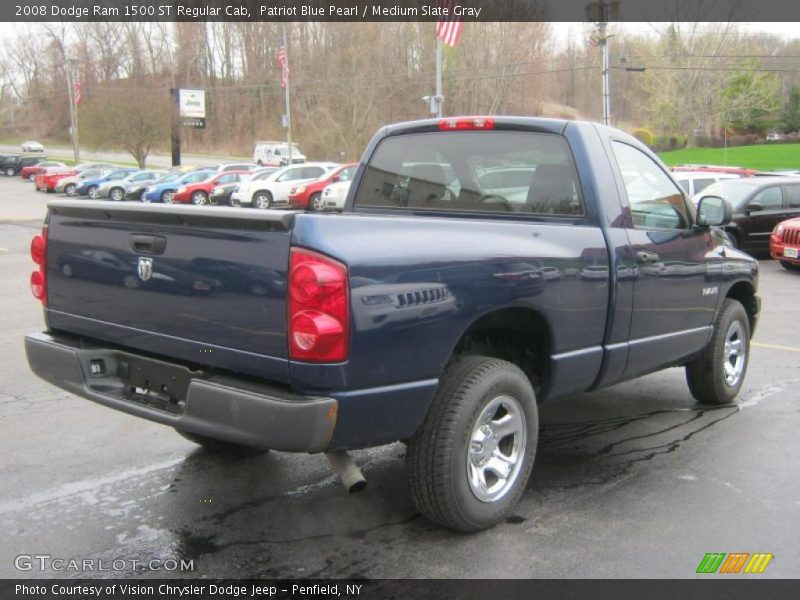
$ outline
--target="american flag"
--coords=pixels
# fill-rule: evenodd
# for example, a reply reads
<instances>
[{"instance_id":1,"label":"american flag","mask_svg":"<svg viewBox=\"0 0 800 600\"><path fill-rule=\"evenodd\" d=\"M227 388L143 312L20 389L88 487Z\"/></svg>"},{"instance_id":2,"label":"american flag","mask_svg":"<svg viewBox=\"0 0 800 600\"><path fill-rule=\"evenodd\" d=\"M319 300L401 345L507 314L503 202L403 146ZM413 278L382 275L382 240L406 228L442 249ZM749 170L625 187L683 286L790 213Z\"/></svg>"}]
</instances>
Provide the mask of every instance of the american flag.
<instances>
[{"instance_id":1,"label":"american flag","mask_svg":"<svg viewBox=\"0 0 800 600\"><path fill-rule=\"evenodd\" d=\"M79 74L78 70L74 69L72 74L73 84L73 91L74 101L75 107L79 105L81 98L81 86Z\"/></svg>"},{"instance_id":2,"label":"american flag","mask_svg":"<svg viewBox=\"0 0 800 600\"><path fill-rule=\"evenodd\" d=\"M453 10L456 3L455 0L439 0L439 7L448 9L448 16L442 20L438 21L436 33L437 37L441 39L443 43L451 47L455 47L459 42L463 23L453 14Z\"/></svg>"},{"instance_id":3,"label":"american flag","mask_svg":"<svg viewBox=\"0 0 800 600\"><path fill-rule=\"evenodd\" d=\"M288 82L289 78L289 69L287 61L286 44L285 39L281 44L278 55L278 63L281 68L281 86L285 88Z\"/></svg>"}]
</instances>

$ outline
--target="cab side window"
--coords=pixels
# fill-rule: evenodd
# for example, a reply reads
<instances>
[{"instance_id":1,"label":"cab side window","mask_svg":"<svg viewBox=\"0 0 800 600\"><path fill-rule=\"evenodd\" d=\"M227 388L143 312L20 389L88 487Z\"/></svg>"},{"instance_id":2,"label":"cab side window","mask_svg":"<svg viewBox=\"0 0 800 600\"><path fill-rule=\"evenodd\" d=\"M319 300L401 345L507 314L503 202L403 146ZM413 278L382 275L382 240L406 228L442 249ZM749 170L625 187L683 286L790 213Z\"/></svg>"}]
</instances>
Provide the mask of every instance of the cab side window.
<instances>
[{"instance_id":1,"label":"cab side window","mask_svg":"<svg viewBox=\"0 0 800 600\"><path fill-rule=\"evenodd\" d=\"M786 193L788 201L789 208L794 209L800 209L800 185L790 185L786 187Z\"/></svg>"},{"instance_id":2,"label":"cab side window","mask_svg":"<svg viewBox=\"0 0 800 600\"><path fill-rule=\"evenodd\" d=\"M613 141L612 145L614 154L622 176L632 215L634 227L644 229L686 229L689 225L690 221L682 192L653 160L638 149L623 142Z\"/></svg>"}]
</instances>

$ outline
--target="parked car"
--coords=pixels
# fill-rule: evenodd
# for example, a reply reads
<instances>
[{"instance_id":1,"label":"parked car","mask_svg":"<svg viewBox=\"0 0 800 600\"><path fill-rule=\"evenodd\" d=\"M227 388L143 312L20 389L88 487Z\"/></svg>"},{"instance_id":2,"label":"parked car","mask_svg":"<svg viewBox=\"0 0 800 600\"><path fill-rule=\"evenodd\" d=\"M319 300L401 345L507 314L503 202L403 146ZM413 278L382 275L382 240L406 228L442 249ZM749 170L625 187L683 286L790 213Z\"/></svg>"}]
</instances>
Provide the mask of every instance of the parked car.
<instances>
[{"instance_id":1,"label":"parked car","mask_svg":"<svg viewBox=\"0 0 800 600\"><path fill-rule=\"evenodd\" d=\"M42 157L24 156L11 155L13 156L6 156L2 163L0 166L0 171L7 176L13 176L19 173L23 168L35 165L46 160Z\"/></svg>"},{"instance_id":2,"label":"parked car","mask_svg":"<svg viewBox=\"0 0 800 600\"><path fill-rule=\"evenodd\" d=\"M686 164L672 167L671 169L674 173L685 172L710 173L724 173L736 175L740 177L752 177L767 174L759 170L746 168L737 166L705 165Z\"/></svg>"},{"instance_id":3,"label":"parked car","mask_svg":"<svg viewBox=\"0 0 800 600\"><path fill-rule=\"evenodd\" d=\"M351 180L333 182L324 188L321 199L322 209L327 211L331 210L336 211L340 211L344 209L345 203L351 184Z\"/></svg>"},{"instance_id":4,"label":"parked car","mask_svg":"<svg viewBox=\"0 0 800 600\"><path fill-rule=\"evenodd\" d=\"M724 228L735 246L746 251L755 252L766 252L769 248L770 235L778 223L787 219L800 216L800 179L788 177L772 177L768 178L734 179L722 180L707 187L695 199L699 201L706 196L717 196L727 199L733 206L732 222Z\"/></svg>"},{"instance_id":5,"label":"parked car","mask_svg":"<svg viewBox=\"0 0 800 600\"><path fill-rule=\"evenodd\" d=\"M84 179L76 186L75 193L76 196L87 196L91 199L99 199L98 193L100 186L108 182L113 181L119 182L137 171L138 169L126 167L113 170L101 177L94 179Z\"/></svg>"},{"instance_id":6,"label":"parked car","mask_svg":"<svg viewBox=\"0 0 800 600\"><path fill-rule=\"evenodd\" d=\"M690 197L693 197L711 184L723 179L736 179L741 178L741 175L734 173L708 172L701 172L681 171L673 173L673 177L677 181Z\"/></svg>"},{"instance_id":7,"label":"parked car","mask_svg":"<svg viewBox=\"0 0 800 600\"><path fill-rule=\"evenodd\" d=\"M159 179L167 173L161 170L141 170L132 172L120 179L108 179L104 177L99 178L103 181L97 188L95 194L95 199L109 198L114 201L122 201L127 199L129 188L133 187L136 190L141 190L149 184ZM139 199L139 193L134 192L136 201Z\"/></svg>"},{"instance_id":8,"label":"parked car","mask_svg":"<svg viewBox=\"0 0 800 600\"><path fill-rule=\"evenodd\" d=\"M35 183L36 189L42 191L51 192L56 191L57 184L62 180L79 174L88 170L106 168L113 168L109 163L97 162L86 162L74 167L68 167L63 169L51 170L45 173L41 173L36 176Z\"/></svg>"},{"instance_id":9,"label":"parked car","mask_svg":"<svg viewBox=\"0 0 800 600\"><path fill-rule=\"evenodd\" d=\"M258 141L255 145L253 155L253 162L260 166L273 166L278 167L288 165L289 161L289 147L285 141ZM306 162L306 158L297 144L292 143L291 161L293 164Z\"/></svg>"},{"instance_id":10,"label":"parked car","mask_svg":"<svg viewBox=\"0 0 800 600\"><path fill-rule=\"evenodd\" d=\"M231 195L238 189L240 182L230 182L232 183L218 184L212 189L210 195L209 200L212 205L227 206L232 206ZM258 176L265 176L277 170L277 167L273 167L265 168L263 167L247 173L247 175L242 177L242 181Z\"/></svg>"},{"instance_id":11,"label":"parked car","mask_svg":"<svg viewBox=\"0 0 800 600\"><path fill-rule=\"evenodd\" d=\"M66 164L61 162L42 160L42 161L34 164L22 167L19 173L22 178L34 182L36 175L50 168L67 168Z\"/></svg>"},{"instance_id":12,"label":"parked car","mask_svg":"<svg viewBox=\"0 0 800 600\"><path fill-rule=\"evenodd\" d=\"M174 178L165 178L147 187L144 194L141 199L144 203L162 203L171 204L173 196L177 190L183 185L191 184L200 182L215 174L215 171L195 171L193 170L186 173L180 173L178 177Z\"/></svg>"},{"instance_id":13,"label":"parked car","mask_svg":"<svg viewBox=\"0 0 800 600\"><path fill-rule=\"evenodd\" d=\"M324 163L320 162L289 165L268 174L257 175L241 183L238 188L231 196L232 204L264 209L271 208L276 205L287 205L289 192L292 186L318 179L338 166L334 163Z\"/></svg>"},{"instance_id":14,"label":"parked car","mask_svg":"<svg viewBox=\"0 0 800 600\"><path fill-rule=\"evenodd\" d=\"M98 178L103 176L112 170L111 168L90 168L62 178L55 183L54 190L57 193L64 193L68 196L74 196L77 185L83 180L89 178ZM75 170L68 169L70 172Z\"/></svg>"},{"instance_id":15,"label":"parked car","mask_svg":"<svg viewBox=\"0 0 800 600\"><path fill-rule=\"evenodd\" d=\"M171 199L175 203L189 203L197 205L208 204L213 188L219 185L238 183L249 174L249 171L218 171L200 182L185 183L178 187Z\"/></svg>"},{"instance_id":16,"label":"parked car","mask_svg":"<svg viewBox=\"0 0 800 600\"><path fill-rule=\"evenodd\" d=\"M788 138L784 133L775 131L767 132L765 140L769 142L784 141Z\"/></svg>"},{"instance_id":17,"label":"parked car","mask_svg":"<svg viewBox=\"0 0 800 600\"><path fill-rule=\"evenodd\" d=\"M33 238L31 290L43 304L45 330L24 338L31 371L51 384L105 406L172 427L187 438L211 448L220 442L293 452L325 452L346 485L364 484L348 450L405 441L409 492L422 515L443 526L470 533L507 520L528 486L537 450L540 404L677 366L685 366L689 391L702 404L725 405L741 391L759 311L757 260L729 246L719 227L729 222L732 208L722 197L703 197L695 211L656 154L622 131L581 121L497 116L418 121L381 128L367 148L340 217L300 211L217 211L211 216L205 207L135 206L64 201L50 211L46 233ZM171 268L197 269L198 259L225 258L202 269L231 286L215 297L186 297L174 290L152 295L88 279L73 280L57 270L66 254L107 250L136 265L136 277L144 284ZM524 161L534 170L524 199L513 200L484 192L475 178L476 168ZM256 267L269 270L273 284L256 292L238 272ZM546 276L567 269L592 272L592 278ZM631 267L660 265L649 276ZM617 265L627 267L628 276L617 278ZM679 277L663 277L675 264ZM82 436L71 427L63 435Z\"/></svg>"},{"instance_id":18,"label":"parked car","mask_svg":"<svg viewBox=\"0 0 800 600\"><path fill-rule=\"evenodd\" d=\"M22 143L21 148L23 152L44 152L44 148L42 144L37 141L30 140Z\"/></svg>"},{"instance_id":19,"label":"parked car","mask_svg":"<svg viewBox=\"0 0 800 600\"><path fill-rule=\"evenodd\" d=\"M227 164L222 164L217 167L217 171L221 172L228 171L253 171L258 169L259 165L251 163L225 163Z\"/></svg>"},{"instance_id":20,"label":"parked car","mask_svg":"<svg viewBox=\"0 0 800 600\"><path fill-rule=\"evenodd\" d=\"M288 203L291 208L306 209L312 209L318 211L324 210L322 202L322 193L327 185L340 181L350 181L354 175L357 167L357 163L352 163L340 166L326 173L319 179L306 183L300 183L291 187L288 196Z\"/></svg>"},{"instance_id":21,"label":"parked car","mask_svg":"<svg viewBox=\"0 0 800 600\"><path fill-rule=\"evenodd\" d=\"M778 260L781 266L790 270L800 270L800 218L792 218L778 224L773 231L770 237L770 254L773 259Z\"/></svg>"},{"instance_id":22,"label":"parked car","mask_svg":"<svg viewBox=\"0 0 800 600\"><path fill-rule=\"evenodd\" d=\"M159 183L171 181L180 177L183 173L166 170L158 170L152 172L156 175L153 179L142 181L139 180L128 183L125 189L125 195L124 200L136 200L143 202L144 195L148 187Z\"/></svg>"}]
</instances>

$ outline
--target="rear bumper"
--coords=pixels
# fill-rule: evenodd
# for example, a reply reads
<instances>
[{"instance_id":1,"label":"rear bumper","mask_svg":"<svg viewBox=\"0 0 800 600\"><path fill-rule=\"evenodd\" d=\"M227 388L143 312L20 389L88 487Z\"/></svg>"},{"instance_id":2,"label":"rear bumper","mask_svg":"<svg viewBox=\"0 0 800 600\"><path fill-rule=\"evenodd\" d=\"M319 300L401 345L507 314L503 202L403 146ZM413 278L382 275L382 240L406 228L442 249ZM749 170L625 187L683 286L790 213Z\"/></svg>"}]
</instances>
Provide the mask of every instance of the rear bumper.
<instances>
[{"instance_id":1,"label":"rear bumper","mask_svg":"<svg viewBox=\"0 0 800 600\"><path fill-rule=\"evenodd\" d=\"M321 452L330 446L336 424L339 404L334 398L293 395L278 388L232 378L211 376L182 366L107 347L90 345L79 338L38 333L25 336L25 347L30 368L39 377L56 386L105 406L175 428L235 443L292 452ZM142 388L144 376L155 390L179 389L171 402L169 394L150 394L132 393L132 387ZM102 360L102 372L93 375L91 365Z\"/></svg>"}]
</instances>

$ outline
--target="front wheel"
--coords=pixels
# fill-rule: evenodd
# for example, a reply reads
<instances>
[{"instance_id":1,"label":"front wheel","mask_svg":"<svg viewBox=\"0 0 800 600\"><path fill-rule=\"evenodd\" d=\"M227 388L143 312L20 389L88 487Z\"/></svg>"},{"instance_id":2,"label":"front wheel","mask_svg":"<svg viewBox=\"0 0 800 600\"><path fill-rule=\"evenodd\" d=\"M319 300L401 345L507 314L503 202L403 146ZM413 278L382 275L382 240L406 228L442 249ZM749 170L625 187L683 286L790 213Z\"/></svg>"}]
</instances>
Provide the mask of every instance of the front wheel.
<instances>
[{"instance_id":1,"label":"front wheel","mask_svg":"<svg viewBox=\"0 0 800 600\"><path fill-rule=\"evenodd\" d=\"M447 368L425 421L420 429L408 442L407 463L410 488L415 504L422 514L432 521L458 531L473 532L489 527L507 518L524 492L534 462L538 437L538 413L535 394L528 377L516 366L504 360L480 356L464 356L457 359Z\"/></svg>"},{"instance_id":2,"label":"front wheel","mask_svg":"<svg viewBox=\"0 0 800 600\"><path fill-rule=\"evenodd\" d=\"M197 191L192 194L191 199L191 203L195 205L205 205L208 201L208 197L203 191Z\"/></svg>"},{"instance_id":3,"label":"front wheel","mask_svg":"<svg viewBox=\"0 0 800 600\"><path fill-rule=\"evenodd\" d=\"M309 203L311 208L315 211L320 212L324 210L324 205L322 199L321 193L315 193L310 197L310 201Z\"/></svg>"},{"instance_id":4,"label":"front wheel","mask_svg":"<svg viewBox=\"0 0 800 600\"><path fill-rule=\"evenodd\" d=\"M98 186L92 186L87 190L87 194L89 198L93 199L97 199L98 197Z\"/></svg>"},{"instance_id":5,"label":"front wheel","mask_svg":"<svg viewBox=\"0 0 800 600\"><path fill-rule=\"evenodd\" d=\"M12 176L15 174L15 170L12 168L10 167L5 170L5 174L8 176Z\"/></svg>"},{"instance_id":6,"label":"front wheel","mask_svg":"<svg viewBox=\"0 0 800 600\"><path fill-rule=\"evenodd\" d=\"M28 181L33 182L35 182L36 176L37 175L33 174L28 176Z\"/></svg>"},{"instance_id":7,"label":"front wheel","mask_svg":"<svg viewBox=\"0 0 800 600\"><path fill-rule=\"evenodd\" d=\"M166 204L172 204L173 200L174 192L170 191L166 191L162 193L161 197L161 201Z\"/></svg>"},{"instance_id":8,"label":"front wheel","mask_svg":"<svg viewBox=\"0 0 800 600\"><path fill-rule=\"evenodd\" d=\"M124 189L120 188L113 188L110 192L109 196L111 200L119 202L124 200L125 194Z\"/></svg>"},{"instance_id":9,"label":"front wheel","mask_svg":"<svg viewBox=\"0 0 800 600\"><path fill-rule=\"evenodd\" d=\"M68 184L64 189L65 194L70 197L75 196L76 192L76 184Z\"/></svg>"},{"instance_id":10,"label":"front wheel","mask_svg":"<svg viewBox=\"0 0 800 600\"><path fill-rule=\"evenodd\" d=\"M700 402L715 405L729 404L738 395L744 380L749 356L750 326L747 314L742 304L735 299L726 298L715 320L713 332L709 344L699 357L686 365L686 378L692 396Z\"/></svg>"},{"instance_id":11,"label":"front wheel","mask_svg":"<svg viewBox=\"0 0 800 600\"><path fill-rule=\"evenodd\" d=\"M253 207L260 209L267 209L271 208L272 204L272 196L267 192L257 192L253 198Z\"/></svg>"}]
</instances>

